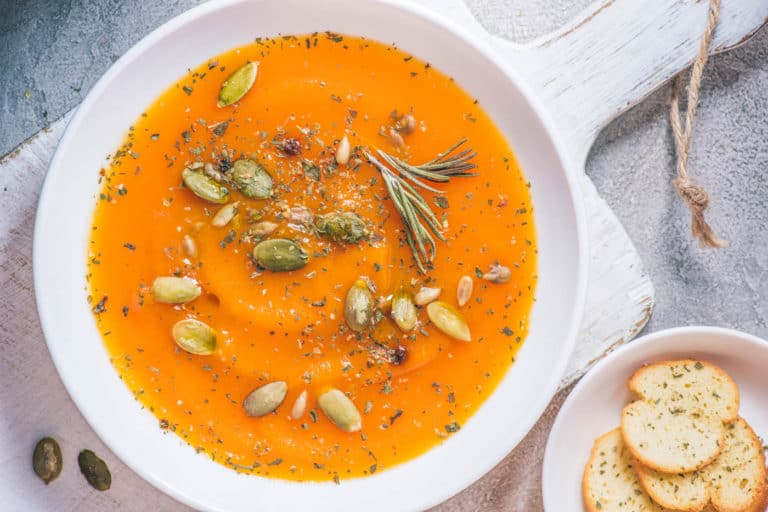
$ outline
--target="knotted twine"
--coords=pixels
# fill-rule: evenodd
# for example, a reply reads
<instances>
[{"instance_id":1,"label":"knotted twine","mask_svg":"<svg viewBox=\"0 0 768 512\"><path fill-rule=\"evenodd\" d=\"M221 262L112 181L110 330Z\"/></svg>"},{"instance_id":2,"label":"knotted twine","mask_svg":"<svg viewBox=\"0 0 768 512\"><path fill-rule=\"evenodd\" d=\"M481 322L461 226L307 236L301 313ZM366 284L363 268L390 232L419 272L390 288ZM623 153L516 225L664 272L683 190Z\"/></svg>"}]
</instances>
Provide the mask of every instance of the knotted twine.
<instances>
[{"instance_id":1,"label":"knotted twine","mask_svg":"<svg viewBox=\"0 0 768 512\"><path fill-rule=\"evenodd\" d=\"M719 14L720 0L711 0L705 32L702 38L698 55L692 66L688 89L687 106L684 131L681 126L681 117L679 100L683 87L683 71L677 75L672 88L670 118L675 144L677 159L676 168L677 176L672 182L678 194L689 207L692 217L691 228L692 234L703 247L718 248L726 246L727 242L718 238L704 218L704 213L709 203L709 193L691 178L688 169L692 127L697 106L703 70L708 58L712 38Z\"/></svg>"}]
</instances>

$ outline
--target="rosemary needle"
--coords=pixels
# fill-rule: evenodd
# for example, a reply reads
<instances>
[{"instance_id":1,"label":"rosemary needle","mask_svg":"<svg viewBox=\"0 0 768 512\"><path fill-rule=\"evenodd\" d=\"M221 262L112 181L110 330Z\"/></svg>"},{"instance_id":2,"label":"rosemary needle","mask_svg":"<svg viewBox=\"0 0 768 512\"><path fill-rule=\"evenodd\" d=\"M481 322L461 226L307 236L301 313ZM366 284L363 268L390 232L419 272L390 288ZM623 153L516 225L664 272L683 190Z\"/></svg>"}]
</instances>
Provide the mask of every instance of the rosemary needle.
<instances>
[{"instance_id":1,"label":"rosemary needle","mask_svg":"<svg viewBox=\"0 0 768 512\"><path fill-rule=\"evenodd\" d=\"M465 149L455 153L468 139L464 138L434 159L421 165L412 165L379 149L376 152L386 165L367 151L364 153L369 162L375 166L382 176L389 195L405 227L405 236L420 272L426 273L426 267L434 260L437 248L435 238L441 241L445 240L441 230L442 226L427 202L415 186L440 195L445 192L425 183L422 179L439 183L449 182L451 177L468 177L477 175L469 172L477 166L470 161L477 154L470 149Z\"/></svg>"}]
</instances>

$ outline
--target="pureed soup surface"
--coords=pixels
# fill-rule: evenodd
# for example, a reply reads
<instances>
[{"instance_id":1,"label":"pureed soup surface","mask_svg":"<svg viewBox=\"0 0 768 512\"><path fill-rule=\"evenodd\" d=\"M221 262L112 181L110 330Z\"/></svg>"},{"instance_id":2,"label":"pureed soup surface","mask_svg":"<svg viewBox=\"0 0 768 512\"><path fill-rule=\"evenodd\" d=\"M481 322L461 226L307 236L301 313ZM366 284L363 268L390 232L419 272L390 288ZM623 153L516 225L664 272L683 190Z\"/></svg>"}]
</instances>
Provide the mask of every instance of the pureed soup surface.
<instances>
[{"instance_id":1,"label":"pureed soup surface","mask_svg":"<svg viewBox=\"0 0 768 512\"><path fill-rule=\"evenodd\" d=\"M459 430L500 382L525 338L536 282L536 246L529 187L506 141L477 102L449 78L426 63L391 46L363 39L326 33L264 40L224 53L193 70L162 94L131 127L125 143L102 171L103 189L95 211L88 263L91 304L113 364L136 398L157 416L160 428L172 431L212 459L240 471L293 480L334 480L371 474L416 457ZM443 183L425 182L445 195L415 188L438 218L445 241L436 240L436 257L421 273L406 239L405 228L378 169L366 157L379 149L415 165L432 160L463 138L474 152L475 176L456 176ZM424 287L443 289L439 300L450 305L448 321L465 319L472 341L460 341L443 333L427 316L427 307L416 307L417 326L404 332L392 319L390 297L400 290L407 303L401 325L412 327L412 297ZM310 257L302 268L284 272L262 269L253 256L254 245L273 238L295 241ZM234 162L242 157L259 161L273 178L271 198L250 200L231 183ZM206 356L180 349L171 333L175 322L195 318L216 331L216 347ZM222 205L203 200L181 181L187 167L223 182L236 209L213 220ZM316 229L321 215L353 211L364 224L364 238L354 242L330 240ZM153 281L162 275L193 278L203 293L185 304L166 304L153 297ZM274 380L287 383L287 394L275 411L256 418L246 413L244 399L255 389ZM259 63L255 83L242 99L227 107L216 106L221 86L231 74L250 61ZM334 387L348 396L362 419L359 431L354 419L335 425L318 405L318 397ZM371 288L375 309L362 301L364 329L353 331L345 318L345 300L355 281L364 300ZM462 307L457 306L457 286L463 275L473 282L472 298ZM497 283L481 278L496 263L512 271L509 281ZM336 164L336 151L345 135L352 151L347 164ZM306 389L306 408L293 404ZM265 401L279 400L280 389Z\"/></svg>"}]
</instances>

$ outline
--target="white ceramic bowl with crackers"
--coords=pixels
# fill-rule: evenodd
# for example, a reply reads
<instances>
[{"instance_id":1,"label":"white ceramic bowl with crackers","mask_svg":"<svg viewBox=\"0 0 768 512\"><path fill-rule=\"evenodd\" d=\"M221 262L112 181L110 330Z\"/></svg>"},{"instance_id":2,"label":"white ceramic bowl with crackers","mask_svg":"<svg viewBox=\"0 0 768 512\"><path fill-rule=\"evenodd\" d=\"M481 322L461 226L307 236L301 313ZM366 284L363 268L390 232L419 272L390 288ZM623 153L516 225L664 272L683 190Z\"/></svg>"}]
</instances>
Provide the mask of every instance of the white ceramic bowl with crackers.
<instances>
[{"instance_id":1,"label":"white ceramic bowl with crackers","mask_svg":"<svg viewBox=\"0 0 768 512\"><path fill-rule=\"evenodd\" d=\"M728 329L712 327L686 327L662 331L646 336L616 351L595 366L576 386L562 407L549 436L543 465L542 488L545 510L563 512L587 510L583 503L582 486L584 471L596 438L620 426L623 407L637 397L627 386L627 382L639 368L645 365L666 361L689 359L704 361L718 366L734 380L739 390L739 416L745 418L757 435L764 439L768 436L768 409L765 405L768 391L768 342L754 336Z\"/></svg>"}]
</instances>

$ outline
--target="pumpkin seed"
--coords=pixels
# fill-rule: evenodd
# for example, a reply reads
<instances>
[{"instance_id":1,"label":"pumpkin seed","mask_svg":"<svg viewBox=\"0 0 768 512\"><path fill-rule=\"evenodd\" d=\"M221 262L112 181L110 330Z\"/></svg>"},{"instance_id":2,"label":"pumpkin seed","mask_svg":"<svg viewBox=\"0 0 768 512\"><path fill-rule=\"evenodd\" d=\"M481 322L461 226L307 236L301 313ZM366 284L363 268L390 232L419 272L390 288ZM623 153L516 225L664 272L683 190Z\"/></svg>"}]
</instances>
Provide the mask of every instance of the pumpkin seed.
<instances>
[{"instance_id":1,"label":"pumpkin seed","mask_svg":"<svg viewBox=\"0 0 768 512\"><path fill-rule=\"evenodd\" d=\"M309 259L309 255L299 244L287 239L271 239L260 242L254 247L253 256L259 266L275 272L290 271L299 269L306 265Z\"/></svg>"},{"instance_id":2,"label":"pumpkin seed","mask_svg":"<svg viewBox=\"0 0 768 512\"><path fill-rule=\"evenodd\" d=\"M198 254L197 244L193 238L189 235L184 235L182 242L182 249L185 255L191 258L196 258Z\"/></svg>"},{"instance_id":3,"label":"pumpkin seed","mask_svg":"<svg viewBox=\"0 0 768 512\"><path fill-rule=\"evenodd\" d=\"M315 223L315 228L318 235L329 239L336 242L355 243L368 238L369 233L363 220L355 212L336 212L317 216Z\"/></svg>"},{"instance_id":4,"label":"pumpkin seed","mask_svg":"<svg viewBox=\"0 0 768 512\"><path fill-rule=\"evenodd\" d=\"M78 464L81 472L90 485L96 489L102 491L108 490L111 485L111 474L106 463L101 459L92 451L87 449L80 452L78 458Z\"/></svg>"},{"instance_id":5,"label":"pumpkin seed","mask_svg":"<svg viewBox=\"0 0 768 512\"><path fill-rule=\"evenodd\" d=\"M301 225L310 225L314 216L311 210L305 206L301 205L285 208L282 213L290 222Z\"/></svg>"},{"instance_id":6,"label":"pumpkin seed","mask_svg":"<svg viewBox=\"0 0 768 512\"><path fill-rule=\"evenodd\" d=\"M466 274L459 279L457 287L457 302L459 307L463 307L470 299L472 295L473 289L473 281L471 277Z\"/></svg>"},{"instance_id":7,"label":"pumpkin seed","mask_svg":"<svg viewBox=\"0 0 768 512\"><path fill-rule=\"evenodd\" d=\"M46 485L58 477L63 467L63 460L61 451L57 441L49 437L43 437L36 445L33 454L33 469L36 475L43 480Z\"/></svg>"},{"instance_id":8,"label":"pumpkin seed","mask_svg":"<svg viewBox=\"0 0 768 512\"><path fill-rule=\"evenodd\" d=\"M350 329L359 332L365 329L372 322L374 307L374 299L373 295L366 284L362 279L358 279L350 288L346 295L344 309L344 314L346 322Z\"/></svg>"},{"instance_id":9,"label":"pumpkin seed","mask_svg":"<svg viewBox=\"0 0 768 512\"><path fill-rule=\"evenodd\" d=\"M399 289L394 295L392 299L392 307L391 316L399 328L404 331L410 331L416 326L417 320L417 312L412 295L407 289Z\"/></svg>"},{"instance_id":10,"label":"pumpkin seed","mask_svg":"<svg viewBox=\"0 0 768 512\"><path fill-rule=\"evenodd\" d=\"M244 399L243 406L247 415L254 417L260 417L269 414L279 407L284 400L287 393L287 383L283 381L273 381L255 389Z\"/></svg>"},{"instance_id":11,"label":"pumpkin seed","mask_svg":"<svg viewBox=\"0 0 768 512\"><path fill-rule=\"evenodd\" d=\"M215 227L223 227L227 225L234 218L237 213L238 209L238 202L234 202L226 205L219 209L212 219L211 224Z\"/></svg>"},{"instance_id":12,"label":"pumpkin seed","mask_svg":"<svg viewBox=\"0 0 768 512\"><path fill-rule=\"evenodd\" d=\"M234 164L232 170L232 179L239 191L249 198L260 199L268 198L272 194L273 184L273 179L263 166L251 159L239 159Z\"/></svg>"},{"instance_id":13,"label":"pumpkin seed","mask_svg":"<svg viewBox=\"0 0 768 512\"><path fill-rule=\"evenodd\" d=\"M279 225L273 222L267 221L261 221L249 227L248 233L253 236L257 236L261 237L269 235L275 231L279 226Z\"/></svg>"},{"instance_id":14,"label":"pumpkin seed","mask_svg":"<svg viewBox=\"0 0 768 512\"><path fill-rule=\"evenodd\" d=\"M338 427L347 432L353 432L361 430L362 424L361 416L355 405L351 399L338 389L332 389L322 394L318 397L318 405L325 415Z\"/></svg>"},{"instance_id":15,"label":"pumpkin seed","mask_svg":"<svg viewBox=\"0 0 768 512\"><path fill-rule=\"evenodd\" d=\"M182 179L185 186L197 196L212 203L219 204L224 204L228 202L229 198L229 190L199 170L189 168L185 168L182 172Z\"/></svg>"},{"instance_id":16,"label":"pumpkin seed","mask_svg":"<svg viewBox=\"0 0 768 512\"><path fill-rule=\"evenodd\" d=\"M389 138L391 143L398 148L401 148L405 146L405 142L402 136L399 132L394 129L390 129L389 134Z\"/></svg>"},{"instance_id":17,"label":"pumpkin seed","mask_svg":"<svg viewBox=\"0 0 768 512\"><path fill-rule=\"evenodd\" d=\"M172 328L172 336L177 345L184 350L190 353L198 355L209 355L216 349L216 333L211 327L199 320L188 318L176 322Z\"/></svg>"},{"instance_id":18,"label":"pumpkin seed","mask_svg":"<svg viewBox=\"0 0 768 512\"><path fill-rule=\"evenodd\" d=\"M496 284L502 284L508 282L511 278L511 269L507 267L497 263L490 266L489 272L483 275L483 279Z\"/></svg>"},{"instance_id":19,"label":"pumpkin seed","mask_svg":"<svg viewBox=\"0 0 768 512\"><path fill-rule=\"evenodd\" d=\"M300 419L303 415L306 409L307 401L307 391L303 390L297 398L294 403L292 407L291 416L294 420Z\"/></svg>"},{"instance_id":20,"label":"pumpkin seed","mask_svg":"<svg viewBox=\"0 0 768 512\"><path fill-rule=\"evenodd\" d=\"M415 294L414 299L415 304L419 306L423 306L428 304L438 299L441 293L441 288L421 287L419 291Z\"/></svg>"},{"instance_id":21,"label":"pumpkin seed","mask_svg":"<svg viewBox=\"0 0 768 512\"><path fill-rule=\"evenodd\" d=\"M192 301L199 297L201 293L201 288L195 280L188 277L162 276L164 277L158 277L154 280L151 291L155 301L168 304L184 304Z\"/></svg>"},{"instance_id":22,"label":"pumpkin seed","mask_svg":"<svg viewBox=\"0 0 768 512\"><path fill-rule=\"evenodd\" d=\"M250 90L254 83L257 75L258 67L258 62L249 62L244 65L235 71L223 82L219 93L217 105L220 108L228 106L240 100Z\"/></svg>"},{"instance_id":23,"label":"pumpkin seed","mask_svg":"<svg viewBox=\"0 0 768 512\"><path fill-rule=\"evenodd\" d=\"M400 133L406 135L410 134L414 132L417 124L415 118L411 113L408 113L403 115L397 119L395 125L395 129Z\"/></svg>"},{"instance_id":24,"label":"pumpkin seed","mask_svg":"<svg viewBox=\"0 0 768 512\"><path fill-rule=\"evenodd\" d=\"M345 134L337 146L335 156L336 163L340 165L345 165L349 162L351 151L351 146L348 138Z\"/></svg>"},{"instance_id":25,"label":"pumpkin seed","mask_svg":"<svg viewBox=\"0 0 768 512\"><path fill-rule=\"evenodd\" d=\"M436 301L427 305L427 313L430 320L438 329L447 335L460 341L471 342L471 336L469 328L463 316L454 308L445 302L440 301Z\"/></svg>"}]
</instances>

